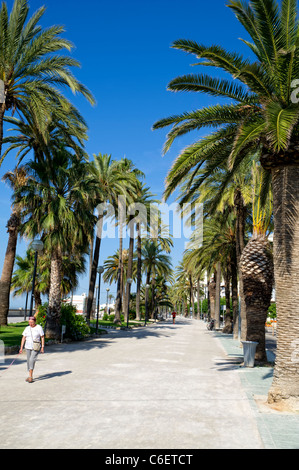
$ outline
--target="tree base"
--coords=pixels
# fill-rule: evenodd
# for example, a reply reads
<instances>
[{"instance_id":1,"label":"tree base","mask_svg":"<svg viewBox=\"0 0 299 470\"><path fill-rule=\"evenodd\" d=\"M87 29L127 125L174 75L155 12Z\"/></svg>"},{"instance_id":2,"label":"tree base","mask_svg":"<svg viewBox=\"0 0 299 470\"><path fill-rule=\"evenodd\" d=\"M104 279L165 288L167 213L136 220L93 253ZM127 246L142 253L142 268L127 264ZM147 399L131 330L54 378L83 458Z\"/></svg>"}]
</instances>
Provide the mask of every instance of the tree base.
<instances>
[{"instance_id":1,"label":"tree base","mask_svg":"<svg viewBox=\"0 0 299 470\"><path fill-rule=\"evenodd\" d=\"M48 339L55 340L59 340L61 337L61 330L60 325L55 322L51 322L47 320L47 322L45 328L45 337Z\"/></svg>"},{"instance_id":2,"label":"tree base","mask_svg":"<svg viewBox=\"0 0 299 470\"><path fill-rule=\"evenodd\" d=\"M282 391L279 387L271 387L269 391L268 396L267 403L279 411L299 412L299 397L297 396L288 395Z\"/></svg>"}]
</instances>

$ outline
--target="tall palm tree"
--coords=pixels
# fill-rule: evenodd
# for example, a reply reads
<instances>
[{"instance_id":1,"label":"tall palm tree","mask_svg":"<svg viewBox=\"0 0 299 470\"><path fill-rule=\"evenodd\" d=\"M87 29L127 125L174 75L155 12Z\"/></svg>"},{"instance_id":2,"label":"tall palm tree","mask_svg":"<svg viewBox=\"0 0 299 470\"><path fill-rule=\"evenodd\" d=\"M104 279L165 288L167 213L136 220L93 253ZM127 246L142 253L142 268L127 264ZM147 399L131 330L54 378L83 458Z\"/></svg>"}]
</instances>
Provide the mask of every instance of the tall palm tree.
<instances>
[{"instance_id":1,"label":"tall palm tree","mask_svg":"<svg viewBox=\"0 0 299 470\"><path fill-rule=\"evenodd\" d=\"M127 218L126 217L126 222L128 226L129 232L129 239L128 262L127 279L131 279L133 274L133 260L134 250L135 228L134 220L137 212L139 212L138 207L139 197L141 185L141 180L146 175L137 168L136 168L131 160L125 158L122 161L122 171L130 176L132 180L128 190L127 207L129 214ZM122 279L122 290L125 290L125 301L124 305L125 321L127 321L128 309L130 298L130 292L131 284L124 282L123 276L121 274L119 279ZM118 313L118 307L115 312Z\"/></svg>"},{"instance_id":2,"label":"tall palm tree","mask_svg":"<svg viewBox=\"0 0 299 470\"><path fill-rule=\"evenodd\" d=\"M172 266L170 256L162 252L164 251L159 247L157 242L150 240L146 240L142 248L143 270L146 274L146 284L151 285L152 293L152 303L151 316L153 319L154 312L153 308L154 304L154 300L155 278L158 275L162 275L167 278L170 278L172 271Z\"/></svg>"},{"instance_id":3,"label":"tall palm tree","mask_svg":"<svg viewBox=\"0 0 299 470\"><path fill-rule=\"evenodd\" d=\"M114 217L118 206L119 196L126 196L126 188L130 182L127 174L122 172L120 164L118 160L112 160L111 155L98 153L98 155L94 155L94 159L91 163L90 168L91 175L97 180L97 193L93 202L93 206L91 210L98 207L98 217L96 227L96 234L94 246L92 246L92 262L90 271L89 290L87 308L87 319L89 322L93 303L96 278L100 252L104 217L111 207L112 208Z\"/></svg>"},{"instance_id":4,"label":"tall palm tree","mask_svg":"<svg viewBox=\"0 0 299 470\"><path fill-rule=\"evenodd\" d=\"M72 109L70 103L61 93L61 86L71 89L73 93L79 93L86 97L90 103L94 104L94 99L88 89L76 79L70 70L81 65L73 58L60 53L64 50L71 51L73 46L70 41L59 36L64 32L63 26L54 26L44 29L38 24L45 12L45 7L40 8L29 18L29 6L27 0L14 0L10 16L8 13L7 4L3 1L0 12L0 78L4 84L4 102L0 104L0 156L2 147L3 133L3 120L5 113L16 109L20 112L26 111L28 102L30 102L32 110L42 131L46 122L51 119L51 115L53 108L59 109L65 112Z\"/></svg>"},{"instance_id":5,"label":"tall palm tree","mask_svg":"<svg viewBox=\"0 0 299 470\"><path fill-rule=\"evenodd\" d=\"M189 316L192 308L192 312L194 312L194 293L193 278L192 274L193 269L191 268L189 263L187 262L188 252L185 252L182 260L178 266L176 270L176 281L181 284L184 288L186 292L186 305L185 316ZM189 312L188 309L188 300L189 302Z\"/></svg>"},{"instance_id":6,"label":"tall palm tree","mask_svg":"<svg viewBox=\"0 0 299 470\"><path fill-rule=\"evenodd\" d=\"M84 160L80 160L62 147L60 151L54 151L51 156L53 164L47 167L39 162L32 162L27 165L32 174L25 185L15 192L15 202L22 210L22 222L21 233L30 239L38 235L42 238L46 250L51 257L49 299L47 318L46 333L49 338L60 338L60 327L62 268L63 255L68 252L82 251L86 250L90 234L95 222L95 218L89 210L91 200L95 194L95 182L89 175L88 165Z\"/></svg>"},{"instance_id":7,"label":"tall palm tree","mask_svg":"<svg viewBox=\"0 0 299 470\"><path fill-rule=\"evenodd\" d=\"M20 210L14 203L12 206L12 213L7 223L7 229L9 236L0 282L0 325L6 325L9 308L10 292L10 287L14 264L15 259L17 242L20 224ZM13 171L8 172L2 177L3 181L7 182L12 190L17 190L25 184L27 179L27 173L24 166L19 166Z\"/></svg>"},{"instance_id":8,"label":"tall palm tree","mask_svg":"<svg viewBox=\"0 0 299 470\"><path fill-rule=\"evenodd\" d=\"M247 334L246 306L244 301L242 273L240 267L240 261L242 252L246 242L246 236L252 201L252 176L251 172L252 162L257 159L257 154L252 155L250 152L239 166L238 172L234 173L228 170L226 166L222 165L211 173L205 169L196 172L196 175L192 174L186 177L186 181L182 186L180 190L180 205L190 201L193 204L200 203L204 203L204 212L206 217L212 217L220 212L230 219L229 226L233 227L235 234L235 241L234 243L236 254L230 253L230 260L236 259L237 267L237 272L235 272L235 265L228 262L223 271L224 278L228 281L228 273L232 274L235 284L235 276L238 275L240 299L240 319L236 312L237 305L234 298L234 336L236 339L239 335L239 325L241 332L241 339L246 340ZM268 181L265 181L264 190L265 195L269 190ZM229 240L231 235L231 228L226 227L230 231L227 234ZM171 178L166 180L171 185ZM227 148L227 155L229 155L229 148ZM229 324L229 317L227 314L227 319Z\"/></svg>"},{"instance_id":9,"label":"tall palm tree","mask_svg":"<svg viewBox=\"0 0 299 470\"><path fill-rule=\"evenodd\" d=\"M299 138L298 124L299 110L294 83L298 78L299 66L298 34L299 30L297 4L296 0L282 0L280 7L275 0L252 0L248 3L240 0L233 0L228 5L249 35L250 40L243 41L255 56L254 63L238 54L229 52L218 46L205 46L189 40L176 40L173 47L195 55L203 64L222 69L234 79L216 79L204 74L179 77L171 82L170 87L173 91L185 90L203 92L233 100L227 104L211 106L194 112L168 118L156 123L156 128L174 124L165 145L166 151L175 138L192 130L208 126L216 128L215 132L197 142L181 154L181 164L187 172L192 168L203 165L208 160L210 169L220 161L226 161L231 169L235 171L250 148L261 150L260 162L271 175L273 187L274 235L274 262L276 289L277 317L279 328L277 338L277 351L273 382L268 397L268 402L299 399L299 378L298 361L294 361L298 339L297 319L299 312L299 295L297 287L299 280L299 158L297 149ZM222 152L224 140L233 146L228 159ZM204 148L210 150L202 161L201 153Z\"/></svg>"},{"instance_id":10,"label":"tall palm tree","mask_svg":"<svg viewBox=\"0 0 299 470\"><path fill-rule=\"evenodd\" d=\"M142 246L142 231L147 232L150 228L150 214L154 204L158 202L157 200L153 199L153 195L149 192L149 188L142 184L141 184L138 190L137 195L137 204L141 204L143 210L140 211L138 218L136 221L136 234L137 242L136 240L137 249L136 247L137 255L137 268L136 291L136 320L140 320L140 305L141 295L142 273L142 258L141 254Z\"/></svg>"}]
</instances>

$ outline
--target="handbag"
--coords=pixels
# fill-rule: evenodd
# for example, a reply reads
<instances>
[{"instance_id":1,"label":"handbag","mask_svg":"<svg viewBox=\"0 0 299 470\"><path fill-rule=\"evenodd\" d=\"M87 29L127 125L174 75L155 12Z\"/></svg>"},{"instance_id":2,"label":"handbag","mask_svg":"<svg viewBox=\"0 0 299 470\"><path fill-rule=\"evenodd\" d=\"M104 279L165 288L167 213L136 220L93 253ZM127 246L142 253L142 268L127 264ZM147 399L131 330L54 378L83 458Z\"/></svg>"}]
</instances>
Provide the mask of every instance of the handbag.
<instances>
[{"instance_id":1,"label":"handbag","mask_svg":"<svg viewBox=\"0 0 299 470\"><path fill-rule=\"evenodd\" d=\"M38 341L34 341L33 338L32 331L30 327L30 331L33 344L33 350L37 352L39 352L41 347L41 343Z\"/></svg>"}]
</instances>

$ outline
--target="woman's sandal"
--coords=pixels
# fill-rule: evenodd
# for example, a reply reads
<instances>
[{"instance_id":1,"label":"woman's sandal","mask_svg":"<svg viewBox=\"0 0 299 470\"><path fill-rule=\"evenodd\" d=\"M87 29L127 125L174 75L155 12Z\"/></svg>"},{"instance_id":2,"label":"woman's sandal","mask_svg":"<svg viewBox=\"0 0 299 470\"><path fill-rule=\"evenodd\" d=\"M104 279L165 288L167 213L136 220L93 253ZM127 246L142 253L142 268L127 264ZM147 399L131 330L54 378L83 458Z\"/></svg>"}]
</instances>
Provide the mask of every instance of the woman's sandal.
<instances>
[{"instance_id":1,"label":"woman's sandal","mask_svg":"<svg viewBox=\"0 0 299 470\"><path fill-rule=\"evenodd\" d=\"M27 382L32 383L33 382L33 378L29 377L26 379Z\"/></svg>"}]
</instances>

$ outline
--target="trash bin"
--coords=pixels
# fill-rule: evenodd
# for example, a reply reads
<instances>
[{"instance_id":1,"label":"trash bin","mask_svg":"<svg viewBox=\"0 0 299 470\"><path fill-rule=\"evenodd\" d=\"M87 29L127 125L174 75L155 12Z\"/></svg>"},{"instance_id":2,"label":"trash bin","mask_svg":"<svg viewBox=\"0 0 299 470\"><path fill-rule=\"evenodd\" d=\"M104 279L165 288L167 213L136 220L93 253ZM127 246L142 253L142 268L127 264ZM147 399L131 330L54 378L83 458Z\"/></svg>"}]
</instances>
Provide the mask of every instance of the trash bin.
<instances>
[{"instance_id":1,"label":"trash bin","mask_svg":"<svg viewBox=\"0 0 299 470\"><path fill-rule=\"evenodd\" d=\"M244 358L244 367L254 367L255 359L255 355L256 349L258 342L250 341L242 341L243 346Z\"/></svg>"}]
</instances>

